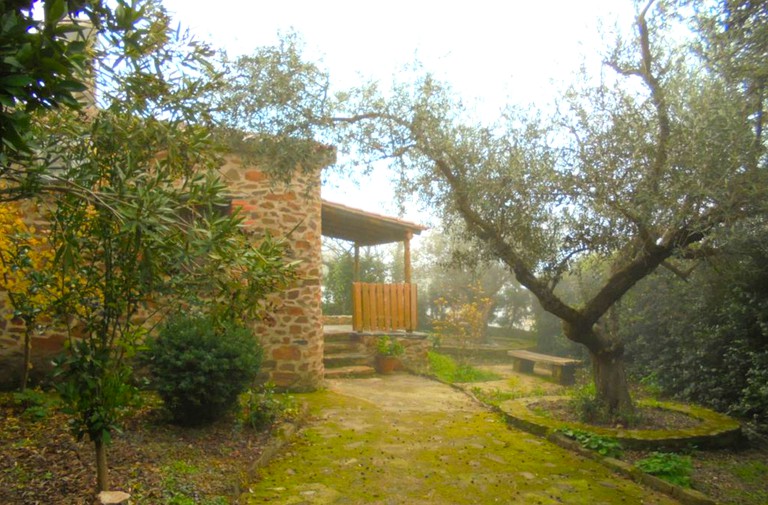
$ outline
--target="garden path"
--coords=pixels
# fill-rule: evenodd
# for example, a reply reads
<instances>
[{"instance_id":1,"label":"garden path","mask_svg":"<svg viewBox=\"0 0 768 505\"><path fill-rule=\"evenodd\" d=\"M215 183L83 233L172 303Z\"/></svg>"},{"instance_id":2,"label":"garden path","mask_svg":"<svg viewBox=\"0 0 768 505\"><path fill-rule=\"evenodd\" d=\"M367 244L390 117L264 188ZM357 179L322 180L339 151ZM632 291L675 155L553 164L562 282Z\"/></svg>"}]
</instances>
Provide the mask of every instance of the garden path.
<instances>
[{"instance_id":1,"label":"garden path","mask_svg":"<svg viewBox=\"0 0 768 505\"><path fill-rule=\"evenodd\" d=\"M491 504L495 503L548 504L671 504L677 502L615 475L595 462L581 458L548 442L507 426L499 417L470 400L466 395L438 382L406 374L396 374L391 376L330 381L328 390L301 396L310 406L313 419L299 434L295 443L260 471L259 478L243 496L242 503L307 504Z\"/></svg>"}]
</instances>

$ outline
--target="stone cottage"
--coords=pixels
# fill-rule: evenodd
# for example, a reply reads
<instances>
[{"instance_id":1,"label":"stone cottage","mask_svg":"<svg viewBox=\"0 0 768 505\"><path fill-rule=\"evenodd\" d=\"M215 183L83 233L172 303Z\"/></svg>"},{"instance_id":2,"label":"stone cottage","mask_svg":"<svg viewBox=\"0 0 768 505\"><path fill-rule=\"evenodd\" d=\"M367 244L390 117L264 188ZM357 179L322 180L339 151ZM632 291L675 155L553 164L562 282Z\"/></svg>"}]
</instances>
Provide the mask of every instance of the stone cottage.
<instances>
[{"instance_id":1,"label":"stone cottage","mask_svg":"<svg viewBox=\"0 0 768 505\"><path fill-rule=\"evenodd\" d=\"M323 234L354 242L356 252L360 247L403 240L405 247L406 281L410 287L410 237L424 229L418 225L322 201L320 193L321 171L335 160L332 147L317 145L320 151L316 165L297 169L289 183L274 182L258 164L242 162L244 155L233 152L226 156L220 172L229 189L231 208L239 208L245 219L244 225L257 235L268 231L275 237L286 237L289 260L301 260L298 267L299 279L288 289L274 298L276 310L268 320L254 324L264 349L263 377L281 388L297 391L313 390L321 386L324 376L324 335L321 302L321 279L322 275L321 238ZM416 320L395 317L398 302L401 306L416 305L415 286L392 291L386 285L358 286L358 307L372 306L374 313L366 312L365 322L358 313L355 330L377 330L414 329ZM7 316L11 311L5 293L0 292L0 389L16 388L23 352L24 322ZM50 358L61 351L66 335L61 331L49 330L34 337L32 345L34 369L41 372L49 368Z\"/></svg>"}]
</instances>

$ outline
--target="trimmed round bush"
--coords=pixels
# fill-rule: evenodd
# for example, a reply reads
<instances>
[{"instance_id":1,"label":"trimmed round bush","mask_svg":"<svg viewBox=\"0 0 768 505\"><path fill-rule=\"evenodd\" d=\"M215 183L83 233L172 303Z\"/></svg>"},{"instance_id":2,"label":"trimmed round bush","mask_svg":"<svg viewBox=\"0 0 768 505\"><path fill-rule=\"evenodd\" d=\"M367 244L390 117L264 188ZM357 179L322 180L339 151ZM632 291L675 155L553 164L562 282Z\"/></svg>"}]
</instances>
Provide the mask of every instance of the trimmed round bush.
<instances>
[{"instance_id":1,"label":"trimmed round bush","mask_svg":"<svg viewBox=\"0 0 768 505\"><path fill-rule=\"evenodd\" d=\"M218 419L237 405L238 396L251 384L260 367L262 359L262 350L251 330L234 323L221 323L207 316L194 316L178 315L169 319L161 329L158 338L150 342L149 349L150 370L154 385L176 423L187 425L205 424Z\"/></svg>"}]
</instances>

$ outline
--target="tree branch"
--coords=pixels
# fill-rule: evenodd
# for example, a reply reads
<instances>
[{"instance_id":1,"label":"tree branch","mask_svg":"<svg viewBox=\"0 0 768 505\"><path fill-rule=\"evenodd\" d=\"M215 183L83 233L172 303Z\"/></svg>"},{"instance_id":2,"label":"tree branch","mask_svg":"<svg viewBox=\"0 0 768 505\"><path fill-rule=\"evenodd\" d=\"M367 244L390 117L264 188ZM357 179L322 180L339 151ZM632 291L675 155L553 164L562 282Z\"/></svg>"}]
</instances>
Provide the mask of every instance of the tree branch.
<instances>
[{"instance_id":1,"label":"tree branch","mask_svg":"<svg viewBox=\"0 0 768 505\"><path fill-rule=\"evenodd\" d=\"M665 268L671 272L684 281L687 282L691 274L695 269L698 266L699 262L694 263L694 265L687 270L683 270L678 267L672 263L668 260L666 260L661 263L661 266Z\"/></svg>"},{"instance_id":2,"label":"tree branch","mask_svg":"<svg viewBox=\"0 0 768 505\"><path fill-rule=\"evenodd\" d=\"M556 296L548 286L535 276L531 270L507 243L493 230L492 226L479 215L472 207L466 192L466 184L456 175L447 162L439 157L430 156L433 160L437 169L451 187L453 199L460 214L464 219L469 230L473 231L479 238L487 243L514 273L517 280L534 294L546 310L566 321L578 321L579 313Z\"/></svg>"},{"instance_id":3,"label":"tree branch","mask_svg":"<svg viewBox=\"0 0 768 505\"><path fill-rule=\"evenodd\" d=\"M650 46L649 31L645 17L649 9L655 0L650 0L637 18L637 22L640 38L642 61L640 74L650 91L653 103L657 113L659 124L657 142L657 149L653 167L652 191L658 191L658 186L663 169L666 164L668 156L668 147L671 130L668 110L662 87L657 77L653 72L653 58Z\"/></svg>"}]
</instances>

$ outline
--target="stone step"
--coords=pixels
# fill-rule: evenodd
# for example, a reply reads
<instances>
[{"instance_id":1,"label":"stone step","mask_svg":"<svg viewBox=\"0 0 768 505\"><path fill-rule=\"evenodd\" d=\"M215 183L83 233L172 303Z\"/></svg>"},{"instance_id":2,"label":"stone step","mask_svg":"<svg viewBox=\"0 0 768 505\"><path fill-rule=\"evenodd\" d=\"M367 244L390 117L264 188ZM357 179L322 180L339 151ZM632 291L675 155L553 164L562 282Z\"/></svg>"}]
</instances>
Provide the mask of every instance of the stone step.
<instances>
[{"instance_id":1,"label":"stone step","mask_svg":"<svg viewBox=\"0 0 768 505\"><path fill-rule=\"evenodd\" d=\"M330 333L324 333L324 342L357 342L361 340L361 337L357 334L353 332L334 332Z\"/></svg>"},{"instance_id":2,"label":"stone step","mask_svg":"<svg viewBox=\"0 0 768 505\"><path fill-rule=\"evenodd\" d=\"M370 365L372 360L370 356L366 354L354 352L355 353L341 353L329 355L325 355L323 361L326 368L333 368L362 365Z\"/></svg>"},{"instance_id":3,"label":"stone step","mask_svg":"<svg viewBox=\"0 0 768 505\"><path fill-rule=\"evenodd\" d=\"M350 353L365 353L365 346L358 342L352 341L345 341L341 342L324 342L324 352L325 356L337 354Z\"/></svg>"},{"instance_id":4,"label":"stone step","mask_svg":"<svg viewBox=\"0 0 768 505\"><path fill-rule=\"evenodd\" d=\"M373 367L369 366L357 365L359 366L349 366L334 368L326 368L325 373L325 378L328 379L342 378L359 377L366 377L375 375L375 371Z\"/></svg>"}]
</instances>

